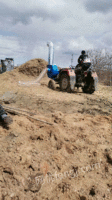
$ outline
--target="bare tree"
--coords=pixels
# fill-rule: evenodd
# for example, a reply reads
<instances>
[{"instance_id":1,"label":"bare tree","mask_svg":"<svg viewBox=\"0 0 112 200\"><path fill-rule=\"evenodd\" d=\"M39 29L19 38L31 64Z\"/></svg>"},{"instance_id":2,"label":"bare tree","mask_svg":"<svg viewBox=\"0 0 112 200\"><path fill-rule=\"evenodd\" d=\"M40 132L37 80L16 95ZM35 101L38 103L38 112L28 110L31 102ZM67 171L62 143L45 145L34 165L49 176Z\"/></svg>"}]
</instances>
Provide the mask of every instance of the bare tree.
<instances>
[{"instance_id":1,"label":"bare tree","mask_svg":"<svg viewBox=\"0 0 112 200\"><path fill-rule=\"evenodd\" d=\"M104 50L99 50L96 49L92 50L88 50L88 52L87 52L89 57L91 58L92 64L99 77L99 81L105 84L106 85L107 85L111 86L112 84L112 52L111 54L108 50L102 49Z\"/></svg>"}]
</instances>

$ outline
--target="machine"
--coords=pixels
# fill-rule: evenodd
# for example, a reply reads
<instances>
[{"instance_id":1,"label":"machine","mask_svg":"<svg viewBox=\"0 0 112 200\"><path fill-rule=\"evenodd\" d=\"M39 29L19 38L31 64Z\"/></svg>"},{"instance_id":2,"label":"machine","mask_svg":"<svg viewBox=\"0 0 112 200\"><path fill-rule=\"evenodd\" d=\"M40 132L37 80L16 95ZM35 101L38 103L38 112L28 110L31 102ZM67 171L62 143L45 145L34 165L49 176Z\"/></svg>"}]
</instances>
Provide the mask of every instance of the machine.
<instances>
[{"instance_id":1,"label":"machine","mask_svg":"<svg viewBox=\"0 0 112 200\"><path fill-rule=\"evenodd\" d=\"M80 74L77 74L77 73L73 67L72 65L68 68L63 68L59 69L54 63L54 51L53 44L52 42L48 42L47 45L49 49L48 56L48 63L47 68L44 69L40 74L37 79L33 81L23 82L19 81L19 85L24 85L29 86L33 84L37 84L39 85L40 80L43 78L46 73L47 73L47 75L50 79L48 86L49 88L54 89L56 88L56 84L58 84L61 90L64 91L70 92L74 91L75 87L79 88L80 87L81 87L84 93L88 93L92 94L97 88L98 78L96 72L94 72L91 66L91 63L88 64L86 59L85 62L84 66L90 66L88 67L84 67Z\"/></svg>"},{"instance_id":2,"label":"machine","mask_svg":"<svg viewBox=\"0 0 112 200\"><path fill-rule=\"evenodd\" d=\"M50 42L46 44L49 48L48 64L47 69L47 74L50 79L51 79L48 84L48 87L54 89L55 89L55 83L58 84L59 84L61 90L64 91L70 92L74 91L75 87L79 88L80 87L81 87L84 93L88 93L92 94L97 88L98 78L96 73L93 69L91 65L90 59L86 59L84 62L84 66L81 71L79 75L74 68L63 68L59 70L57 66L55 65L53 65L54 52L53 49L53 44L54 43ZM89 67L86 67L87 66Z\"/></svg>"},{"instance_id":3,"label":"machine","mask_svg":"<svg viewBox=\"0 0 112 200\"><path fill-rule=\"evenodd\" d=\"M1 73L5 73L4 72L13 70L14 66L14 59L12 58L5 58L5 60L1 60Z\"/></svg>"}]
</instances>

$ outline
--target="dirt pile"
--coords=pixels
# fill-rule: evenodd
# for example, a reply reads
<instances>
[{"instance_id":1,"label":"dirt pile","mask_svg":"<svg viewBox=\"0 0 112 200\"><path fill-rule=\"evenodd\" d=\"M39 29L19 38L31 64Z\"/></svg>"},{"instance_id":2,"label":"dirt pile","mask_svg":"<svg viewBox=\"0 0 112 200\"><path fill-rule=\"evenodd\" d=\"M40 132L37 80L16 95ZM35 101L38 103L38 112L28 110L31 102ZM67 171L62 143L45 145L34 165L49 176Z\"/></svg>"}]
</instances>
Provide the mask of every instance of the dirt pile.
<instances>
[{"instance_id":1,"label":"dirt pile","mask_svg":"<svg viewBox=\"0 0 112 200\"><path fill-rule=\"evenodd\" d=\"M75 114L67 114L64 112L56 111L43 116L41 110L34 118L43 118L47 121L51 120L52 126L39 122L31 120L23 116L13 115L13 123L7 131L0 126L0 161L1 159L0 168L0 199L9 200L15 199L22 200L75 200L95 200L103 199L110 200L112 196L112 183L111 179L112 173L111 169L112 165L111 131L111 116L108 117L99 115L94 116L86 114L83 115L79 113Z\"/></svg>"},{"instance_id":2,"label":"dirt pile","mask_svg":"<svg viewBox=\"0 0 112 200\"><path fill-rule=\"evenodd\" d=\"M7 130L0 125L0 200L95 200L103 199L108 200L112 200L112 100L111 96L112 92L112 88L100 85L99 90L92 95L85 94L80 91L79 92L69 93L61 92L59 89L53 90L48 89L48 78L46 77L41 80L41 85L32 85L28 87L18 86L18 81L21 80L28 81L33 79L32 76L27 75L26 72L20 74L17 69L0 75L1 100L3 105L8 108L9 107L15 108L19 113L8 112L10 117L11 115L13 122ZM39 119L39 121L34 119Z\"/></svg>"},{"instance_id":3,"label":"dirt pile","mask_svg":"<svg viewBox=\"0 0 112 200\"><path fill-rule=\"evenodd\" d=\"M43 59L37 58L39 59L33 59L21 65L18 69L18 71L26 75L31 76L35 76L35 77L39 76L39 75L42 71L44 69L47 67L47 61L46 61Z\"/></svg>"}]
</instances>

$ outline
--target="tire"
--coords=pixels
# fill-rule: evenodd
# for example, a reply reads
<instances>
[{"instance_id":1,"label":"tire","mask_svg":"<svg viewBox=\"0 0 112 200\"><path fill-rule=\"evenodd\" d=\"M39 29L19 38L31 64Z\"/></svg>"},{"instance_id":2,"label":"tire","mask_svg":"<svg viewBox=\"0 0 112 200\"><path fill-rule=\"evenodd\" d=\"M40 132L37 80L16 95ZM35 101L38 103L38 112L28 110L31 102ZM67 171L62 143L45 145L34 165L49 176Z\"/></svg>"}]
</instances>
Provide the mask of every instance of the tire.
<instances>
[{"instance_id":1,"label":"tire","mask_svg":"<svg viewBox=\"0 0 112 200\"><path fill-rule=\"evenodd\" d=\"M65 91L69 92L70 90L70 79L68 75L66 74L62 74L60 78L60 87L61 91Z\"/></svg>"},{"instance_id":2,"label":"tire","mask_svg":"<svg viewBox=\"0 0 112 200\"><path fill-rule=\"evenodd\" d=\"M94 93L95 89L94 83L94 79L92 77L91 80L88 93L90 94Z\"/></svg>"},{"instance_id":3,"label":"tire","mask_svg":"<svg viewBox=\"0 0 112 200\"><path fill-rule=\"evenodd\" d=\"M53 80L50 80L48 84L48 87L53 90L57 89L56 88L55 83Z\"/></svg>"},{"instance_id":4,"label":"tire","mask_svg":"<svg viewBox=\"0 0 112 200\"><path fill-rule=\"evenodd\" d=\"M95 89L94 84L94 80L91 80L90 84L88 86L84 86L82 89L84 93L86 93L90 94L94 93Z\"/></svg>"},{"instance_id":5,"label":"tire","mask_svg":"<svg viewBox=\"0 0 112 200\"><path fill-rule=\"evenodd\" d=\"M90 94L94 93L95 90L94 85L92 85L88 92Z\"/></svg>"},{"instance_id":6,"label":"tire","mask_svg":"<svg viewBox=\"0 0 112 200\"><path fill-rule=\"evenodd\" d=\"M89 93L87 91L87 87L84 86L82 89L83 93Z\"/></svg>"}]
</instances>

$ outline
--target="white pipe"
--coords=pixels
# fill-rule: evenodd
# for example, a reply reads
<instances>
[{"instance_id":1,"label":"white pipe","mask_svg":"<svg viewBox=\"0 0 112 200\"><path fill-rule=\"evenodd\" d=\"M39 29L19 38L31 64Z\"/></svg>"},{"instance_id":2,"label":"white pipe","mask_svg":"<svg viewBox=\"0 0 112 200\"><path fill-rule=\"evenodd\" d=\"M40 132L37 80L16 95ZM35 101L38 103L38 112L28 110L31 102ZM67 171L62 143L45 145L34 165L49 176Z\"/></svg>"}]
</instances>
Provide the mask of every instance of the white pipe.
<instances>
[{"instance_id":1,"label":"white pipe","mask_svg":"<svg viewBox=\"0 0 112 200\"><path fill-rule=\"evenodd\" d=\"M48 65L53 65L53 53L54 55L53 48L53 43L52 42L48 42L47 45L49 48L48 62Z\"/></svg>"}]
</instances>

